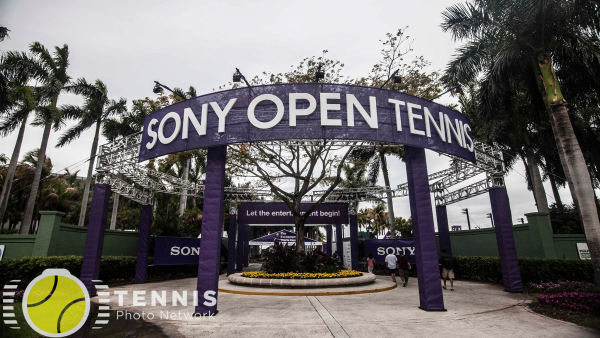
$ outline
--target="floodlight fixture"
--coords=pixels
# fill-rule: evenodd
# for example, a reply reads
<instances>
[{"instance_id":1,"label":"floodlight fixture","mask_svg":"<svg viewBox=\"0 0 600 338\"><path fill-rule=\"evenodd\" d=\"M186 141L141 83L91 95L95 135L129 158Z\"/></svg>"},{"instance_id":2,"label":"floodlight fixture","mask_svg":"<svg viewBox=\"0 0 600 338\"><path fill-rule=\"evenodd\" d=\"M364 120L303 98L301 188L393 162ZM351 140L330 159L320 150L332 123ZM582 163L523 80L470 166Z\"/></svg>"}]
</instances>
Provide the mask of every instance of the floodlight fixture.
<instances>
[{"instance_id":1,"label":"floodlight fixture","mask_svg":"<svg viewBox=\"0 0 600 338\"><path fill-rule=\"evenodd\" d=\"M155 94L159 94L163 93L163 88L157 83L156 83L153 89L153 91Z\"/></svg>"},{"instance_id":2,"label":"floodlight fixture","mask_svg":"<svg viewBox=\"0 0 600 338\"><path fill-rule=\"evenodd\" d=\"M163 89L167 89L169 91L174 95L178 97L184 101L187 100L186 98L175 92L173 90L166 86L162 84L157 81L153 81L155 82L155 87L154 85L153 92L156 94L161 94L163 93Z\"/></svg>"},{"instance_id":3,"label":"floodlight fixture","mask_svg":"<svg viewBox=\"0 0 600 338\"><path fill-rule=\"evenodd\" d=\"M398 75L399 69L395 70L390 76L380 87L381 88L385 87L390 80L393 79L394 83L397 84L401 84L402 82L402 76L400 75Z\"/></svg>"},{"instance_id":4,"label":"floodlight fixture","mask_svg":"<svg viewBox=\"0 0 600 338\"><path fill-rule=\"evenodd\" d=\"M319 65L315 73L316 81L318 83L320 79L324 79L325 75L325 73L322 69L322 64L319 64Z\"/></svg>"},{"instance_id":5,"label":"floodlight fixture","mask_svg":"<svg viewBox=\"0 0 600 338\"><path fill-rule=\"evenodd\" d=\"M235 83L239 83L243 80L245 84L249 87L251 87L249 83L247 81L245 77L240 71L237 67L236 70L234 74L233 75L233 82Z\"/></svg>"}]
</instances>

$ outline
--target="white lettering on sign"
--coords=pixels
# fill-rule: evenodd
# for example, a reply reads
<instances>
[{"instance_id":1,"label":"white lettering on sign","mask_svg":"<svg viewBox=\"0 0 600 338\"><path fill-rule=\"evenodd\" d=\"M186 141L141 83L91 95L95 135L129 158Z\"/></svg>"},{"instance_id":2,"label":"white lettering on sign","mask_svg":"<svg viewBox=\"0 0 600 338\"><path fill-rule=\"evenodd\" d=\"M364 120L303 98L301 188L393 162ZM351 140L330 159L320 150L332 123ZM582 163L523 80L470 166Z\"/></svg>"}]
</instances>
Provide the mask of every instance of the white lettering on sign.
<instances>
[{"instance_id":1,"label":"white lettering on sign","mask_svg":"<svg viewBox=\"0 0 600 338\"><path fill-rule=\"evenodd\" d=\"M409 134L431 138L434 134L443 142L450 144L455 143L471 152L475 151L470 126L456 118L452 120L449 115L441 111L431 113L430 108L417 104L388 98L388 104L393 106L397 132L402 132L401 109L406 109ZM145 145L148 150L154 148L158 142L165 145L171 143L179 137L184 140L194 136L206 136L208 116L211 112L217 115L218 121L218 133L224 133L226 129L226 120L237 99L233 97L222 109L216 101L202 104L200 113L194 112L192 108L185 108L182 116L175 112L170 112L159 120L154 118L149 121L146 132L150 140ZM332 113L342 113L341 109L344 99L346 106L346 123L348 127L355 127L355 111L366 123L370 129L379 129L378 118L377 101L375 96L368 96L368 109L352 94L346 94L343 99L340 93L328 93L320 92L318 98L320 106L320 126L343 126L343 119L332 117ZM254 98L250 103L247 109L247 119L255 127L261 129L270 129L278 125L286 114L286 106L281 98L272 94L263 94ZM315 112L317 104L317 98L309 93L288 93L288 102L289 126L297 127L298 118L309 116ZM263 101L270 101L276 108L275 116L269 121L260 121L255 114L256 107ZM174 124L172 131L166 132L165 126ZM421 125L417 128L417 121ZM212 112L207 108L212 107Z\"/></svg>"},{"instance_id":2,"label":"white lettering on sign","mask_svg":"<svg viewBox=\"0 0 600 338\"><path fill-rule=\"evenodd\" d=\"M172 246L171 249L170 255L173 256L177 256L181 255L185 256L192 255L199 255L200 249L199 247L186 247Z\"/></svg>"},{"instance_id":3,"label":"white lettering on sign","mask_svg":"<svg viewBox=\"0 0 600 338\"><path fill-rule=\"evenodd\" d=\"M377 255L382 256L390 254L399 255L401 252L405 255L415 255L415 247L378 247L377 250Z\"/></svg>"}]
</instances>

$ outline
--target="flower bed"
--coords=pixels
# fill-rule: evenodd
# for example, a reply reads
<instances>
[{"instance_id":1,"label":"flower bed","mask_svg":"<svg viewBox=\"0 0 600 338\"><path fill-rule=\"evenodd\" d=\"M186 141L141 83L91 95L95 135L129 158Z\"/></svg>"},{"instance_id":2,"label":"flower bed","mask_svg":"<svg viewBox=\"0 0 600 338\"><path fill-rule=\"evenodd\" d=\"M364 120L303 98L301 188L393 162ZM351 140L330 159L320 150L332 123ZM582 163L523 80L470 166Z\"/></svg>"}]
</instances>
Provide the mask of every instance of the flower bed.
<instances>
[{"instance_id":1,"label":"flower bed","mask_svg":"<svg viewBox=\"0 0 600 338\"><path fill-rule=\"evenodd\" d=\"M535 293L552 294L564 292L598 292L598 290L594 284L590 283L585 283L573 281L564 281L566 282L552 283L530 283L528 286L528 291L531 293Z\"/></svg>"},{"instance_id":2,"label":"flower bed","mask_svg":"<svg viewBox=\"0 0 600 338\"><path fill-rule=\"evenodd\" d=\"M341 278L345 278L362 276L364 274L362 272L351 270L343 270L333 273L301 273L297 272L275 273L269 273L260 271L252 272L245 272L241 274L242 277L251 278L257 278L280 279L322 279Z\"/></svg>"},{"instance_id":3,"label":"flower bed","mask_svg":"<svg viewBox=\"0 0 600 338\"><path fill-rule=\"evenodd\" d=\"M556 307L579 312L600 314L600 293L578 292L563 292L554 294L537 296L538 302Z\"/></svg>"}]
</instances>

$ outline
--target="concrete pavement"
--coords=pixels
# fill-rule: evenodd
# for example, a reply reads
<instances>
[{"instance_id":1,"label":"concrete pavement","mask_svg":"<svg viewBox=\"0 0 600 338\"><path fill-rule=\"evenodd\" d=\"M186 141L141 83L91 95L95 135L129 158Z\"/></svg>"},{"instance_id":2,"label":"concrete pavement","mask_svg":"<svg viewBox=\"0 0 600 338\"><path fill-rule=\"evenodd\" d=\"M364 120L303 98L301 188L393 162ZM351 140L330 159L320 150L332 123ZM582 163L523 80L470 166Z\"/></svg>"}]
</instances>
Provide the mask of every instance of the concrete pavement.
<instances>
[{"instance_id":1,"label":"concrete pavement","mask_svg":"<svg viewBox=\"0 0 600 338\"><path fill-rule=\"evenodd\" d=\"M598 337L600 333L577 325L545 317L532 312L526 307L527 297L521 294L505 293L500 285L463 281L455 281L455 291L444 291L444 299L447 312L426 312L418 309L419 302L416 278L411 279L408 286L378 293L334 296L256 296L219 293L218 305L219 313L212 318L159 319L166 311L192 314L191 293L195 288L196 279L186 279L111 288L110 304L112 309L134 313L152 313L155 319L146 321L159 327L166 336L262 337L280 336L291 337L373 337L396 336L425 337L441 336L456 337ZM146 290L146 301L150 304L150 291L167 291L167 306L131 306L133 290ZM190 303L186 306L171 306L170 290L188 290ZM116 306L118 300L113 291L129 291L122 307ZM109 325L127 325L122 317ZM388 281L390 277L377 277ZM222 275L221 284L227 278Z\"/></svg>"}]
</instances>

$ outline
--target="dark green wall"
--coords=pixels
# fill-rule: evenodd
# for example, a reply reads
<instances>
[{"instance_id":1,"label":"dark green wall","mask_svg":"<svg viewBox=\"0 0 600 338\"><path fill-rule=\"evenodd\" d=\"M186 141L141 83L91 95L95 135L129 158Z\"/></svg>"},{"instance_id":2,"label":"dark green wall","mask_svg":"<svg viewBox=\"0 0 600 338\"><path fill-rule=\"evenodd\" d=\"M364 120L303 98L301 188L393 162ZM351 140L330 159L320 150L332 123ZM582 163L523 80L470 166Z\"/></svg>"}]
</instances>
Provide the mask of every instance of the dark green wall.
<instances>
[{"instance_id":1,"label":"dark green wall","mask_svg":"<svg viewBox=\"0 0 600 338\"><path fill-rule=\"evenodd\" d=\"M574 259L580 259L577 249L577 243L586 243L586 239L585 235L581 234L553 234L553 240L555 247L557 258Z\"/></svg>"},{"instance_id":2,"label":"dark green wall","mask_svg":"<svg viewBox=\"0 0 600 338\"><path fill-rule=\"evenodd\" d=\"M105 236L103 250L103 255L130 256L136 256L137 252L138 232L127 232L111 230L105 230ZM61 224L59 234L59 238L56 247L56 255L60 256L65 255L83 255L87 230L88 229L72 225Z\"/></svg>"},{"instance_id":3,"label":"dark green wall","mask_svg":"<svg viewBox=\"0 0 600 338\"><path fill-rule=\"evenodd\" d=\"M27 256L31 256L32 251L35 243L36 235L14 235L0 235L0 245L5 245L5 249L4 254L2 259L12 259Z\"/></svg>"}]
</instances>

